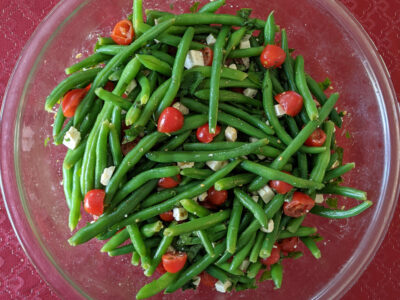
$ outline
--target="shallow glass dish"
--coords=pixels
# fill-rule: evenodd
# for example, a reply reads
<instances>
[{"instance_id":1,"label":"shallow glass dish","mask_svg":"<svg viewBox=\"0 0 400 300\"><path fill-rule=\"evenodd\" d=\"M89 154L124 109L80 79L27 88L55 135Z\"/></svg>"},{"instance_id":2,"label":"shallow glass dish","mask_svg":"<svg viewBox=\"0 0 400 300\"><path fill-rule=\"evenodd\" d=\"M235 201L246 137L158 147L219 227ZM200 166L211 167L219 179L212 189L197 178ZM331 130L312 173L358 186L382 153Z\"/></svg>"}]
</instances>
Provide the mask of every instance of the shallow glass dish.
<instances>
[{"instance_id":1,"label":"shallow glass dish","mask_svg":"<svg viewBox=\"0 0 400 300\"><path fill-rule=\"evenodd\" d=\"M359 277L370 261L381 243L389 224L399 192L399 111L387 70L371 41L358 23L338 2L326 0L256 0L230 1L223 11L233 13L238 7L252 7L254 16L265 18L271 9L275 10L277 24L287 29L290 46L305 57L307 71L321 81L328 75L332 80L334 88L341 93L338 108L348 111L343 130L338 132L339 142L346 150L344 160L356 162L357 168L344 178L346 184L365 190L375 206L357 218L334 221L310 216L309 222L318 225L319 233L326 238L320 245L323 257L317 262L308 254L296 261L286 261L283 288L275 291L270 282L262 283L259 289L226 295L202 288L197 291L187 291L159 297L165 299L238 299L243 297L285 299L335 298L344 294ZM26 46L10 81L3 104L1 126L1 169L2 191L11 221L22 246L42 276L62 298L132 299L139 287L148 281L140 269L130 266L130 256L111 258L99 251L101 244L98 240L78 247L70 247L66 240L71 236L67 224L68 215L61 184L61 166L65 147L44 146L44 141L51 133L52 116L43 110L45 99L55 85L65 77L64 68L77 61L76 55L81 52L84 56L91 52L98 34L108 34L116 22L131 12L131 0L70 0L60 2L38 28ZM186 11L194 1L165 1L144 0L145 7L169 10L172 3L174 12ZM344 138L345 131L350 132L351 138Z\"/></svg>"}]
</instances>

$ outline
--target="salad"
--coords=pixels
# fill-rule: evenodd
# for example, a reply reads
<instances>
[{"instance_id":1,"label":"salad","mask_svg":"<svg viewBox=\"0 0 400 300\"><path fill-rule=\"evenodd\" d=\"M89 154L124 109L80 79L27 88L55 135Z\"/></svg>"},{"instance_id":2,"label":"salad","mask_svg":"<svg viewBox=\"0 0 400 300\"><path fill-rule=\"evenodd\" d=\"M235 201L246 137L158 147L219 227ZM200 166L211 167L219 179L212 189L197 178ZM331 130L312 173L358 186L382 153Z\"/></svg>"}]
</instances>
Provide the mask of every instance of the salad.
<instances>
[{"instance_id":1,"label":"salad","mask_svg":"<svg viewBox=\"0 0 400 300\"><path fill-rule=\"evenodd\" d=\"M135 298L144 299L161 292L172 293L180 289L195 289L203 283L222 293L256 288L263 280L272 280L276 288L281 288L283 279L282 260L300 258L305 248L317 259L322 256L317 243L323 239L317 232L317 228L304 226L304 219L310 214L336 219L356 216L372 205L364 191L342 185L341 176L355 168L354 163L342 164L343 149L336 144L335 129L342 126L342 114L335 109L339 93L326 94L331 81L318 82L306 73L304 58L289 48L287 32L276 25L273 11L263 20L251 17L251 9L242 8L234 15L215 13L226 1L217 0L200 7L198 3L190 8L191 13L177 14L155 10L146 10L144 17L141 0L133 0L133 14L117 23L109 37L99 37L93 54L66 69L67 78L54 88L46 100L45 109L50 112L56 109L53 127L54 144L68 147L63 164L63 186L69 211L69 227L74 233L68 242L74 247L94 239L105 241L101 251L113 256L132 255L131 264L142 267L145 276L152 276L157 271L160 276L140 289ZM358 204L347 210L329 208L327 195L337 195L360 200ZM82 205L85 212L93 216L93 221L76 230L81 217Z\"/></svg>"}]
</instances>

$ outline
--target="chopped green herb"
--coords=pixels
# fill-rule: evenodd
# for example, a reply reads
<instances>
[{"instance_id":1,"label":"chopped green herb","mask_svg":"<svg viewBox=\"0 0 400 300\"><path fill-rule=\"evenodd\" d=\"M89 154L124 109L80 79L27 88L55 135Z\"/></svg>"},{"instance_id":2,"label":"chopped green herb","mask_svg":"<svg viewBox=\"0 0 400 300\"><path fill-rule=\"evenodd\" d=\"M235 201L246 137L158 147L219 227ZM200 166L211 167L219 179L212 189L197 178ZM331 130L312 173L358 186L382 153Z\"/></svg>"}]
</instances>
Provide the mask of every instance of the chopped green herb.
<instances>
[{"instance_id":1,"label":"chopped green herb","mask_svg":"<svg viewBox=\"0 0 400 300\"><path fill-rule=\"evenodd\" d=\"M351 135L349 131L347 131L345 132L345 136L347 139L351 139Z\"/></svg>"},{"instance_id":2,"label":"chopped green herb","mask_svg":"<svg viewBox=\"0 0 400 300\"><path fill-rule=\"evenodd\" d=\"M318 82L319 87L323 90L326 91L324 90L328 89L331 84L331 82L329 78L328 77L322 82Z\"/></svg>"},{"instance_id":3,"label":"chopped green herb","mask_svg":"<svg viewBox=\"0 0 400 300\"><path fill-rule=\"evenodd\" d=\"M44 140L44 146L46 147L47 146L49 141L50 141L50 137L49 136L45 138L47 139Z\"/></svg>"},{"instance_id":4,"label":"chopped green herb","mask_svg":"<svg viewBox=\"0 0 400 300\"><path fill-rule=\"evenodd\" d=\"M198 11L200 2L195 2L190 8L190 12L195 13Z\"/></svg>"},{"instance_id":5,"label":"chopped green herb","mask_svg":"<svg viewBox=\"0 0 400 300\"><path fill-rule=\"evenodd\" d=\"M328 198L326 201L327 205L331 208L333 209L337 209L338 207L338 199L336 198Z\"/></svg>"}]
</instances>

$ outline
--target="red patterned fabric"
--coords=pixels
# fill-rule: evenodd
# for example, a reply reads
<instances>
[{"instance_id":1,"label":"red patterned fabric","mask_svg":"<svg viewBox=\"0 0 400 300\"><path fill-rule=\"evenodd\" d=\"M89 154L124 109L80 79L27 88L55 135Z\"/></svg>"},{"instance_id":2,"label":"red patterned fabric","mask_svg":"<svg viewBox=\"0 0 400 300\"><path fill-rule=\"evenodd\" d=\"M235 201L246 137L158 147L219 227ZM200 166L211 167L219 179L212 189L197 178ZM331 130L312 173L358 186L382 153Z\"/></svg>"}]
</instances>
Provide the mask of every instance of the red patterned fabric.
<instances>
[{"instance_id":1,"label":"red patterned fabric","mask_svg":"<svg viewBox=\"0 0 400 300\"><path fill-rule=\"evenodd\" d=\"M0 299L58 299L55 294L40 277L27 259L16 238L6 214L3 201L0 201ZM24 45L38 24L54 6L59 0L0 0L0 31L2 35L0 46L0 95L4 94L7 82L22 49ZM400 95L400 0L341 0L355 16L371 36L388 67L398 96ZM400 238L400 207L398 206L387 235L375 258L359 280L343 298L347 300L354 299L395 299L399 297L400 287Z\"/></svg>"}]
</instances>

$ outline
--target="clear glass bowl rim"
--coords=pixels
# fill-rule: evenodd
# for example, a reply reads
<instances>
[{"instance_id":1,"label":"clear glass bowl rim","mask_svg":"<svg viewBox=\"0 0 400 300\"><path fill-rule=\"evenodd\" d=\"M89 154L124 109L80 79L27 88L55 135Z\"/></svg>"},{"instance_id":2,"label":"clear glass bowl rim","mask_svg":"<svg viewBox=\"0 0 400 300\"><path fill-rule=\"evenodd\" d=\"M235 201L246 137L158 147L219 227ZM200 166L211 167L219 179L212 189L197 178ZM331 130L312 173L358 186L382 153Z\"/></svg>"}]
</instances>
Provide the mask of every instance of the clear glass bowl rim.
<instances>
[{"instance_id":1,"label":"clear glass bowl rim","mask_svg":"<svg viewBox=\"0 0 400 300\"><path fill-rule=\"evenodd\" d=\"M46 42L54 36L72 14L76 12L89 1L75 0L59 2L37 28L25 46L19 58L8 84L3 100L0 119L1 131L1 190L9 218L18 239L24 251L43 279L63 298L89 297L71 280L67 277L54 261L43 245L37 232L27 217L29 212L19 194L14 193L17 185L15 158L17 154L17 140L4 137L15 137L18 130L18 121L20 116L19 103L26 91L29 78L35 67L35 62L39 59L33 60L29 57L39 57L46 50ZM385 169L383 182L387 183L384 189L385 201L381 201L375 206L376 211L367 232L368 236L364 238L349 262L345 266L325 288L315 297L332 299L342 296L358 279L371 261L383 240L392 218L400 191L400 139L399 104L396 97L389 73L377 49L365 31L344 5L337 1L319 0L318 3L328 8L342 24L346 26L367 59L369 70L373 71L380 92L384 103L379 103L387 117L384 123L385 141ZM15 114L16 118L3 117Z\"/></svg>"}]
</instances>

